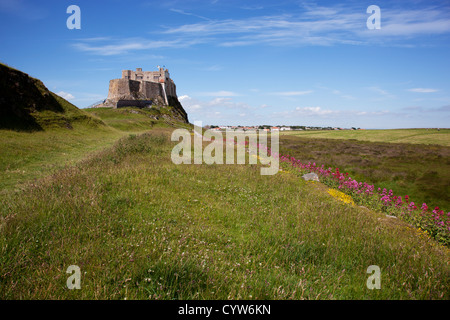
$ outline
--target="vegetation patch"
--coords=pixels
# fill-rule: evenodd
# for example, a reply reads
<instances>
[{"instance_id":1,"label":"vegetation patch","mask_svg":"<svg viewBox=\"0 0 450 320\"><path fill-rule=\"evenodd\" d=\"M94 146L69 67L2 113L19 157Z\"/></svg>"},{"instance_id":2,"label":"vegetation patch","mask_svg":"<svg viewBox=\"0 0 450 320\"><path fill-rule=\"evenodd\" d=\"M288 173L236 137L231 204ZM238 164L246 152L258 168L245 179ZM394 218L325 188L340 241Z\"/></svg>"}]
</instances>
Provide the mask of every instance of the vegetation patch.
<instances>
[{"instance_id":1,"label":"vegetation patch","mask_svg":"<svg viewBox=\"0 0 450 320\"><path fill-rule=\"evenodd\" d=\"M0 206L0 299L301 299L449 299L449 251L399 220L394 224L382 214L355 206L346 205L293 174L260 175L259 165L174 165L170 159L170 153L175 144L169 141L170 128L149 133L124 137L112 147L94 155L76 165L60 170L38 182L29 184L24 191L4 198ZM82 273L80 290L67 290L67 268L71 265L78 265ZM381 270L381 290L369 290L366 285L369 265L378 265Z\"/></svg>"},{"instance_id":2,"label":"vegetation patch","mask_svg":"<svg viewBox=\"0 0 450 320\"><path fill-rule=\"evenodd\" d=\"M450 170L448 170L450 163L450 147L439 145L428 145L408 143L394 143L336 139L308 138L304 136L280 135L280 151L282 155L291 156L305 164L309 163L315 163L326 167L339 168L341 172L346 172L356 180L373 184L378 188L392 190L397 195L407 195L420 207L424 202L433 207L437 206L445 210L450 209L450 184Z\"/></svg>"}]
</instances>

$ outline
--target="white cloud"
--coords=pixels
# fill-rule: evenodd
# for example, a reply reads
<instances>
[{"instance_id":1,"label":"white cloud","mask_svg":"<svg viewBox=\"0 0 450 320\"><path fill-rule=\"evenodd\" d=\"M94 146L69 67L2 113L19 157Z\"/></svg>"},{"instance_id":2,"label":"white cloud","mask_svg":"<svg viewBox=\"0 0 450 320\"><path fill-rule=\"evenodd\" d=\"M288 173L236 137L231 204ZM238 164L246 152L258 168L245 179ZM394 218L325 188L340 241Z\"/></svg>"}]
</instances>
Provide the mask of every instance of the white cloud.
<instances>
[{"instance_id":1,"label":"white cloud","mask_svg":"<svg viewBox=\"0 0 450 320\"><path fill-rule=\"evenodd\" d=\"M334 89L334 90L330 91L334 94L339 96L344 99L351 100L355 100L358 99L354 97L354 96L346 94L344 94L339 90Z\"/></svg>"},{"instance_id":2,"label":"white cloud","mask_svg":"<svg viewBox=\"0 0 450 320\"><path fill-rule=\"evenodd\" d=\"M195 39L186 39L180 38L173 40L154 40L130 38L124 39L112 40L107 44L95 44L98 42L104 42L104 39L96 40L90 38L73 44L73 47L81 51L82 51L98 55L107 56L125 54L130 52L150 49L169 48L179 48L188 47L203 42Z\"/></svg>"},{"instance_id":3,"label":"white cloud","mask_svg":"<svg viewBox=\"0 0 450 320\"><path fill-rule=\"evenodd\" d=\"M59 91L61 92L57 92L56 94L61 97L67 100L71 100L76 98L72 95L72 94L64 92L65 91Z\"/></svg>"},{"instance_id":4,"label":"white cloud","mask_svg":"<svg viewBox=\"0 0 450 320\"><path fill-rule=\"evenodd\" d=\"M287 46L298 45L318 45L349 44L358 45L376 42L384 45L388 43L399 45L398 40L402 39L407 40L413 37L427 35L450 33L450 19L446 12L446 8L441 9L433 7L405 10L396 9L382 10L382 28L376 32L367 29L363 23L367 18L366 12L360 6L336 5L328 7L315 7L304 4L304 11L298 14L294 12L289 14L258 16L249 18L235 19L213 20L206 22L187 24L166 29L165 34L207 38L217 44L228 47L258 44L281 45ZM214 36L221 36L219 40Z\"/></svg>"},{"instance_id":5,"label":"white cloud","mask_svg":"<svg viewBox=\"0 0 450 320\"><path fill-rule=\"evenodd\" d=\"M231 110L235 110L232 112L237 112L252 109L248 104L241 102L237 102L233 101L231 97L216 97L213 99L206 101L194 98L187 95L183 95L178 98L180 102L186 110L188 112L198 112L209 111L214 108L219 108L222 110L226 109Z\"/></svg>"},{"instance_id":6,"label":"white cloud","mask_svg":"<svg viewBox=\"0 0 450 320\"><path fill-rule=\"evenodd\" d=\"M374 86L366 88L373 92L377 94L379 96L375 99L373 99L371 100L377 101L396 98L397 97L393 94L392 94L386 90L381 88L377 86Z\"/></svg>"},{"instance_id":7,"label":"white cloud","mask_svg":"<svg viewBox=\"0 0 450 320\"><path fill-rule=\"evenodd\" d=\"M187 95L183 95L177 98L189 114L189 112L195 112L203 108L202 107L202 106L198 101Z\"/></svg>"},{"instance_id":8,"label":"white cloud","mask_svg":"<svg viewBox=\"0 0 450 320\"><path fill-rule=\"evenodd\" d=\"M280 116L286 119L312 118L330 118L334 119L341 118L348 118L356 116L361 117L383 116L388 114L393 115L393 113L385 110L379 111L375 111L367 112L369 111L351 110L339 110L325 109L319 106L313 107L296 107L295 109L281 112L273 112L273 116Z\"/></svg>"},{"instance_id":9,"label":"white cloud","mask_svg":"<svg viewBox=\"0 0 450 320\"><path fill-rule=\"evenodd\" d=\"M336 113L336 111L329 110L325 110L318 106L316 107L296 107L295 110L298 114L303 115L311 116L312 115L320 115L320 116L324 115L328 115L334 113Z\"/></svg>"},{"instance_id":10,"label":"white cloud","mask_svg":"<svg viewBox=\"0 0 450 320\"><path fill-rule=\"evenodd\" d=\"M411 92L422 93L431 93L439 91L437 89L427 88L411 88L413 89L409 89L407 90Z\"/></svg>"},{"instance_id":11,"label":"white cloud","mask_svg":"<svg viewBox=\"0 0 450 320\"><path fill-rule=\"evenodd\" d=\"M414 36L428 34L441 34L450 32L450 19L448 15L448 8L437 8L429 7L429 8L405 10L382 10L382 23L380 33L383 36Z\"/></svg>"},{"instance_id":12,"label":"white cloud","mask_svg":"<svg viewBox=\"0 0 450 320\"><path fill-rule=\"evenodd\" d=\"M224 68L220 65L214 65L210 66L204 69L204 70L209 71L215 72L216 71L220 71Z\"/></svg>"},{"instance_id":13,"label":"white cloud","mask_svg":"<svg viewBox=\"0 0 450 320\"><path fill-rule=\"evenodd\" d=\"M364 26L368 14L358 5L347 5L337 4L326 7L319 7L303 3L303 9L285 14L275 14L242 18L212 19L178 9L169 9L173 12L184 15L196 17L205 20L195 23L171 26L164 26L159 30L152 29L152 39L140 38L109 39L105 37L89 38L79 41L73 45L78 50L104 56L124 54L134 51L153 49L178 48L188 47L206 43L227 47L256 45L287 46L329 46L339 44L359 45L366 44L372 44L402 46L413 46L418 44L409 40L426 35L450 34L450 18L448 14L448 7L427 7L405 10L390 8L382 11L381 30L369 30Z\"/></svg>"},{"instance_id":14,"label":"white cloud","mask_svg":"<svg viewBox=\"0 0 450 320\"><path fill-rule=\"evenodd\" d=\"M450 113L450 105L443 105L445 106L437 107L431 107L433 108L418 106L410 106L402 108L403 111L410 112L419 112L423 114L426 113L434 112L438 113Z\"/></svg>"},{"instance_id":15,"label":"white cloud","mask_svg":"<svg viewBox=\"0 0 450 320\"><path fill-rule=\"evenodd\" d=\"M384 95L389 95L389 91L388 93L387 91L375 86L371 86L373 87L369 87L368 89L379 94Z\"/></svg>"},{"instance_id":16,"label":"white cloud","mask_svg":"<svg viewBox=\"0 0 450 320\"><path fill-rule=\"evenodd\" d=\"M204 20L210 21L211 19L208 18L203 16L197 15L193 13L187 12L179 9L175 9L173 8L168 10L170 10L170 11L178 13L184 15L196 17Z\"/></svg>"}]
</instances>

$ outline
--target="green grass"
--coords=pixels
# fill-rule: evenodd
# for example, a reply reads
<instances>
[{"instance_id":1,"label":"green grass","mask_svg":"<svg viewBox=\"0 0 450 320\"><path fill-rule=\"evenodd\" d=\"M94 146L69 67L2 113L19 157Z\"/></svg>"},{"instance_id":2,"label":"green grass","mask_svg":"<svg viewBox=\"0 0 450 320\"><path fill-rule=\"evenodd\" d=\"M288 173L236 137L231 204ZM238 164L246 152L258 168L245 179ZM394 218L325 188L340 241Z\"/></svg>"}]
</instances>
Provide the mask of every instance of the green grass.
<instances>
[{"instance_id":1,"label":"green grass","mask_svg":"<svg viewBox=\"0 0 450 320\"><path fill-rule=\"evenodd\" d=\"M169 155L173 145L162 129L156 132L123 138L111 148L89 157L77 165L60 170L38 182L29 184L22 192L3 197L0 208L0 299L356 299L449 299L449 251L397 219L391 219L370 210L346 205L327 194L320 184L310 184L289 173L261 177L259 166L252 165L173 165ZM81 267L81 290L68 290L66 270L71 264ZM366 286L369 265L378 265L381 269L381 290L369 290Z\"/></svg>"},{"instance_id":2,"label":"green grass","mask_svg":"<svg viewBox=\"0 0 450 320\"><path fill-rule=\"evenodd\" d=\"M30 114L36 119L37 124L46 130L65 128L71 129L78 124L78 128L83 127L95 129L94 128L104 127L105 123L100 119L92 117L83 110L79 109L66 100L53 93L50 93L61 107L61 112L56 112L49 110L36 111Z\"/></svg>"},{"instance_id":3,"label":"green grass","mask_svg":"<svg viewBox=\"0 0 450 320\"><path fill-rule=\"evenodd\" d=\"M0 130L0 169L2 173L0 177L0 186L1 194L9 192L13 189L19 187L22 183L48 175L66 166L75 164L89 154L112 146L115 141L127 134L134 134L157 128L165 128L173 126L187 127L187 125L161 118L157 120L149 117L152 113L135 108L113 109L88 109L78 110L64 100L55 95L66 112L60 114L48 111L36 112L34 116L39 124L47 130L30 132L21 132L10 130ZM65 127L65 123L70 123L69 127Z\"/></svg>"},{"instance_id":4,"label":"green grass","mask_svg":"<svg viewBox=\"0 0 450 320\"><path fill-rule=\"evenodd\" d=\"M380 142L399 143L424 144L435 144L450 147L450 129L392 129L390 130L347 130L313 131L283 131L281 135L291 135L308 138L344 139L354 139L360 141Z\"/></svg>"},{"instance_id":5,"label":"green grass","mask_svg":"<svg viewBox=\"0 0 450 320\"><path fill-rule=\"evenodd\" d=\"M163 107L147 109L141 109L129 107L117 109L107 108L95 108L83 109L84 111L93 116L99 118L108 125L119 130L129 132L142 132L154 127L165 127L169 126L186 127L190 126L184 123L184 125L171 119L170 115L172 114L169 107Z\"/></svg>"},{"instance_id":6,"label":"green grass","mask_svg":"<svg viewBox=\"0 0 450 320\"><path fill-rule=\"evenodd\" d=\"M2 173L0 180L0 187L2 193L7 192L11 189L30 180L41 178L68 165L72 165L86 157L86 154L92 152L109 147L124 134L108 127L90 128L75 126L74 130L62 129L58 129L28 133L5 130L0 130L0 169Z\"/></svg>"},{"instance_id":7,"label":"green grass","mask_svg":"<svg viewBox=\"0 0 450 320\"><path fill-rule=\"evenodd\" d=\"M2 92L2 102L0 122L0 128L23 132L27 132L47 130L57 128L71 128L77 124L81 124L92 127L105 126L101 120L92 118L86 113L69 102L50 91L46 88L43 82L24 73L0 63L0 88Z\"/></svg>"}]
</instances>

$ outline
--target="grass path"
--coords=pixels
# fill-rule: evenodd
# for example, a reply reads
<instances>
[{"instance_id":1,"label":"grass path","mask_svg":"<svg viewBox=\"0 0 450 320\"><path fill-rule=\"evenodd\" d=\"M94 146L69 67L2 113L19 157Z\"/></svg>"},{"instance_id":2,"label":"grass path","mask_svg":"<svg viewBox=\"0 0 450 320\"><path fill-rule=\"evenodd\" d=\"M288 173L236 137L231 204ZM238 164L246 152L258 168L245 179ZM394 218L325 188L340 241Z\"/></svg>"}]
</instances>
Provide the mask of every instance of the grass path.
<instances>
[{"instance_id":1,"label":"grass path","mask_svg":"<svg viewBox=\"0 0 450 320\"><path fill-rule=\"evenodd\" d=\"M126 134L126 133L106 127L92 128L83 128L79 130L56 129L47 131L28 133L1 130L0 148L1 152L0 157L0 169L2 172L0 179L0 189L5 192L19 185L29 181L43 177L59 170L65 166L73 165L84 158L90 153L106 148L111 147L113 143Z\"/></svg>"},{"instance_id":2,"label":"grass path","mask_svg":"<svg viewBox=\"0 0 450 320\"><path fill-rule=\"evenodd\" d=\"M0 189L2 193L7 192L17 186L31 180L41 178L66 166L74 165L91 153L110 147L119 139L127 135L141 133L151 129L156 130L170 126L171 122L165 119L155 120L151 111L128 108L117 109L103 108L82 110L96 118L107 125L97 124L93 125L88 119L74 123L72 129L58 128L30 133L7 130L0 130L0 170L2 174L0 178ZM160 111L156 114L161 115Z\"/></svg>"}]
</instances>

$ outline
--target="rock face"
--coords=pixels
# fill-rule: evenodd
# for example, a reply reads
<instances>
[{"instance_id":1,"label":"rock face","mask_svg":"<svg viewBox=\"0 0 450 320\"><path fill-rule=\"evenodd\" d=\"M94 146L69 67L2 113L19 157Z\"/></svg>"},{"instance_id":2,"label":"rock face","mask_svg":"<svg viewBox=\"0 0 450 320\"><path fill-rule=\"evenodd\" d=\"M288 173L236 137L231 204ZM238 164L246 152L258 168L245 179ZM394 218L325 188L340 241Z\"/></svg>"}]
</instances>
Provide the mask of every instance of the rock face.
<instances>
[{"instance_id":1,"label":"rock face","mask_svg":"<svg viewBox=\"0 0 450 320\"><path fill-rule=\"evenodd\" d=\"M0 129L6 129L22 131L32 131L41 130L51 127L59 127L72 128L72 123L76 121L96 121L72 104L48 90L44 84L39 80L31 77L27 74L0 63Z\"/></svg>"},{"instance_id":2,"label":"rock face","mask_svg":"<svg viewBox=\"0 0 450 320\"><path fill-rule=\"evenodd\" d=\"M26 74L2 64L0 64L0 128L7 129L12 129L37 130L41 129L39 125L35 120L31 114L37 111L50 110L58 112L62 112L63 110L41 81L33 78Z\"/></svg>"},{"instance_id":3,"label":"rock face","mask_svg":"<svg viewBox=\"0 0 450 320\"><path fill-rule=\"evenodd\" d=\"M188 118L186 113L178 99L176 92L176 87L174 82L170 77L168 70L161 68L157 71L142 71L142 68L137 68L136 71L126 70L122 70L122 78L110 80L109 86L108 97L102 104L96 107L111 107L115 108L128 107L140 107L138 108L168 106L172 107L177 114L181 117L184 122L188 123Z\"/></svg>"}]
</instances>

